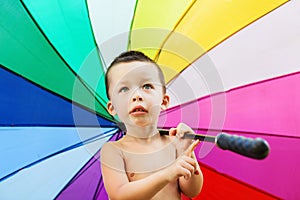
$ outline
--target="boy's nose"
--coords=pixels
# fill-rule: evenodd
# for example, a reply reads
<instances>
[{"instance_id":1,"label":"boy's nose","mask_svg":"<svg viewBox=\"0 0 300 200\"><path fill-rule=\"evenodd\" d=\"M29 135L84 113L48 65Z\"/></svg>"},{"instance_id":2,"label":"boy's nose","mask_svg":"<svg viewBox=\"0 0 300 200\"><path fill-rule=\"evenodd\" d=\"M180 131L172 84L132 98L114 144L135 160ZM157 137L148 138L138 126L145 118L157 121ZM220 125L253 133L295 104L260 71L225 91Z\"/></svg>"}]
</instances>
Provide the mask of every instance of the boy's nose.
<instances>
[{"instance_id":1,"label":"boy's nose","mask_svg":"<svg viewBox=\"0 0 300 200\"><path fill-rule=\"evenodd\" d=\"M138 101L143 101L143 98L141 94L137 91L133 94L132 99L133 102Z\"/></svg>"},{"instance_id":2,"label":"boy's nose","mask_svg":"<svg viewBox=\"0 0 300 200\"><path fill-rule=\"evenodd\" d=\"M132 99L133 102L138 101L143 101L143 98L139 95L134 95Z\"/></svg>"}]
</instances>

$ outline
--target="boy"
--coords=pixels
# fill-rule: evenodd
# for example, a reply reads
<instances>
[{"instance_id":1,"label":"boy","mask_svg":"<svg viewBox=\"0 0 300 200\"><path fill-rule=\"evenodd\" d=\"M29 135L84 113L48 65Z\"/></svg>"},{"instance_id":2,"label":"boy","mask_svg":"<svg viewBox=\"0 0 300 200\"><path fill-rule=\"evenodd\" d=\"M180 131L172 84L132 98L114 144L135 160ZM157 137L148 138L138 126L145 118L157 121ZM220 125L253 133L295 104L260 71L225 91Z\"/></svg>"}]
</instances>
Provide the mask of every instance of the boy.
<instances>
[{"instance_id":1,"label":"boy","mask_svg":"<svg viewBox=\"0 0 300 200\"><path fill-rule=\"evenodd\" d=\"M106 73L106 90L109 101L107 104L107 110L112 115L118 115L119 119L126 125L126 135L118 141L106 143L101 150L101 167L105 187L110 199L153 199L174 200L181 199L181 192L187 196L192 197L196 196L201 190L203 182L203 177L199 166L193 151L199 142L181 138L185 132L193 132L187 125L181 124L176 128L171 129L168 136L164 136L160 135L157 129L158 118L161 110L167 109L169 102L169 97L166 93L165 81L161 70L155 62L140 52L134 51L130 51L122 54L113 61Z\"/></svg>"}]
</instances>

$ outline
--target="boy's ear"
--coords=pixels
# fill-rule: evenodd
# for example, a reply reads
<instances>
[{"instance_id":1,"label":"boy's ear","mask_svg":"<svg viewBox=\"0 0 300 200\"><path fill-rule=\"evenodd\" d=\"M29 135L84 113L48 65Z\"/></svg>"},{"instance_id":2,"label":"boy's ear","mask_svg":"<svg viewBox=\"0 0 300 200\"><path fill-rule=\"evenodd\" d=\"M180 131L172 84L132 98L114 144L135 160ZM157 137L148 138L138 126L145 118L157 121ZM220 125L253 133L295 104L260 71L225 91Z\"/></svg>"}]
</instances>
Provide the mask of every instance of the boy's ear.
<instances>
[{"instance_id":1,"label":"boy's ear","mask_svg":"<svg viewBox=\"0 0 300 200\"><path fill-rule=\"evenodd\" d=\"M112 116L116 115L116 110L115 112L114 106L113 106L111 101L110 100L107 104L107 110Z\"/></svg>"},{"instance_id":2,"label":"boy's ear","mask_svg":"<svg viewBox=\"0 0 300 200\"><path fill-rule=\"evenodd\" d=\"M169 95L165 94L163 98L161 106L161 110L164 110L168 108L170 99Z\"/></svg>"}]
</instances>

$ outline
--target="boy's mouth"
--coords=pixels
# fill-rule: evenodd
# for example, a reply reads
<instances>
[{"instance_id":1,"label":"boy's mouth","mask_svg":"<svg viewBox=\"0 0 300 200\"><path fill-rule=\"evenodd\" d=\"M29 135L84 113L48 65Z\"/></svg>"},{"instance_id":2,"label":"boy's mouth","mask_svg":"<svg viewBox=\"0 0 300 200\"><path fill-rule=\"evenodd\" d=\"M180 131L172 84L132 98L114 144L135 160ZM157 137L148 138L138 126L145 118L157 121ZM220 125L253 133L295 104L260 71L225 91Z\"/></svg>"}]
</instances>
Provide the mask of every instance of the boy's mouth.
<instances>
[{"instance_id":1,"label":"boy's mouth","mask_svg":"<svg viewBox=\"0 0 300 200\"><path fill-rule=\"evenodd\" d=\"M135 113L147 113L148 111L142 106L135 106L132 110L131 108L130 114Z\"/></svg>"}]
</instances>

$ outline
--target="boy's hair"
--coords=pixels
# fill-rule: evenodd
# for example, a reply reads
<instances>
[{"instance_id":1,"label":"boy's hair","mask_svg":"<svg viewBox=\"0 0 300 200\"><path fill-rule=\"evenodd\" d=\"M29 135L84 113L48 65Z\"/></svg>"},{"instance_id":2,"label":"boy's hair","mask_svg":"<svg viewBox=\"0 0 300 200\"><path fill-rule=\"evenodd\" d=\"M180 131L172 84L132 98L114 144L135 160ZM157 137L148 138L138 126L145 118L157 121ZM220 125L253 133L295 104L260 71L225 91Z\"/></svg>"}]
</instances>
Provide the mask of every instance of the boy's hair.
<instances>
[{"instance_id":1,"label":"boy's hair","mask_svg":"<svg viewBox=\"0 0 300 200\"><path fill-rule=\"evenodd\" d=\"M153 63L157 68L160 81L163 87L163 91L165 94L166 90L166 86L164 77L163 73L161 69L155 61L154 61L143 53L138 51L129 51L122 53L117 57L115 58L108 68L105 75L106 94L108 98L109 99L110 99L109 94L109 84L108 75L111 68L115 65L116 65L120 63L127 63L136 61Z\"/></svg>"}]
</instances>

